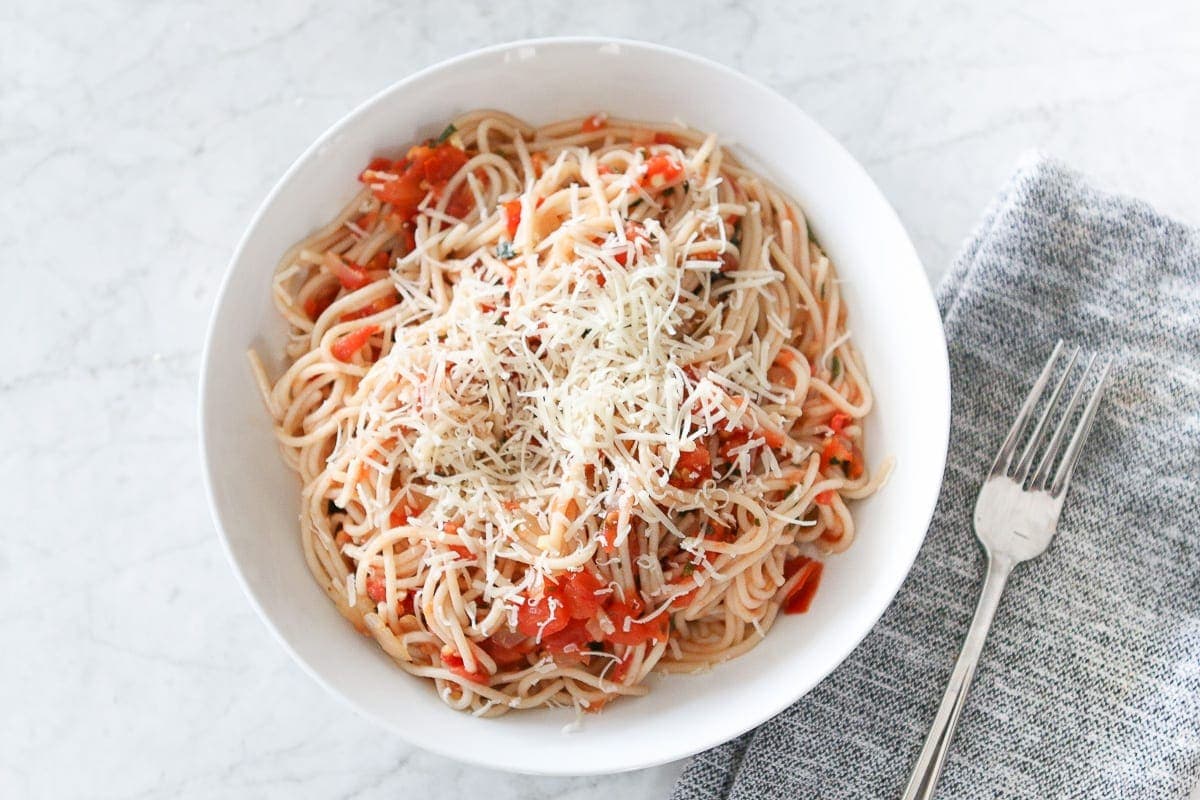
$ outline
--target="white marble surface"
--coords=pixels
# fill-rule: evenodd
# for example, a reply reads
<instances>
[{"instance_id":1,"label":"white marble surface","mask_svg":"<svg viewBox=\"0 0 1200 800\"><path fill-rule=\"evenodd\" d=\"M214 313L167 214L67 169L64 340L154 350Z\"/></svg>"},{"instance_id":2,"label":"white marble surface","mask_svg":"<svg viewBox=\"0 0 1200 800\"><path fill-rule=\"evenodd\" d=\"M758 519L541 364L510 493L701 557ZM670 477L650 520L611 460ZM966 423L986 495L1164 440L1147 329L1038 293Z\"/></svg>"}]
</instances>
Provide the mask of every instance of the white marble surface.
<instances>
[{"instance_id":1,"label":"white marble surface","mask_svg":"<svg viewBox=\"0 0 1200 800\"><path fill-rule=\"evenodd\" d=\"M195 417L197 368L204 327L226 259L254 208L290 161L324 128L370 94L418 67L490 43L542 34L599 33L643 38L687 48L739 68L790 96L841 139L874 175L908 226L933 278L938 277L1023 149L1039 147L1067 159L1109 186L1139 195L1185 220L1200 224L1196 138L1200 123L1200 6L1194 3L999 0L987 3L818 1L756 5L690 0L653 13L637 2L571 4L479 2L288 4L259 2L4 3L0 8L0 240L3 253L0 487L7 515L0 542L0 798L416 797L573 798L664 797L679 765L607 778L542 780L463 767L406 746L351 714L298 670L254 617L218 547L201 491Z\"/></svg>"}]
</instances>

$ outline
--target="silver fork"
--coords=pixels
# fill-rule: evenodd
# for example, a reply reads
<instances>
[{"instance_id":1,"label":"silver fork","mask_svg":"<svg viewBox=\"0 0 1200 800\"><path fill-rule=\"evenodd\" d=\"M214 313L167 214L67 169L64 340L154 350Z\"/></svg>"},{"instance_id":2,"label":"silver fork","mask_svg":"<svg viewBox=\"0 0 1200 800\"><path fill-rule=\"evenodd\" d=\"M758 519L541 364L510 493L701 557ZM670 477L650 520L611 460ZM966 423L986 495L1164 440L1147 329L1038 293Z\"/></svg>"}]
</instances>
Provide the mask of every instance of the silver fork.
<instances>
[{"instance_id":1,"label":"silver fork","mask_svg":"<svg viewBox=\"0 0 1200 800\"><path fill-rule=\"evenodd\" d=\"M936 717L903 796L903 800L928 800L932 797L973 678L980 654L1003 590L1014 565L1041 555L1053 537L1073 472L1087 438L1103 391L1111 362L1105 363L1059 460L1068 427L1082 400L1098 358L1094 354L1088 361L1047 444L1047 433L1081 351L1075 347L1023 449L1017 453L1036 408L1065 349L1060 339L1021 408L1012 427L998 453L978 497L974 515L974 529L987 554L987 573L975 615Z\"/></svg>"}]
</instances>

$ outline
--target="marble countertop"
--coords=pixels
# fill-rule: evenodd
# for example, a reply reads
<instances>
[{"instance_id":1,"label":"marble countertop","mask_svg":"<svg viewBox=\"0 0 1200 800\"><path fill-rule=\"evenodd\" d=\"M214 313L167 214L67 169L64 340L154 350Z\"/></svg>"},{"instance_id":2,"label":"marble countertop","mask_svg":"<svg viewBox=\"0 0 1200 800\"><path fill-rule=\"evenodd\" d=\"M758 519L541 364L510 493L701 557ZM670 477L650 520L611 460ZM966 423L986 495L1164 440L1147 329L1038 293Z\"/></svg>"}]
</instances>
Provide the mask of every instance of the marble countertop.
<instances>
[{"instance_id":1,"label":"marble countertop","mask_svg":"<svg viewBox=\"0 0 1200 800\"><path fill-rule=\"evenodd\" d=\"M0 230L8 289L0 300L5 337L0 482L10 521L0 539L0 794L10 798L413 797L563 798L664 797L680 764L604 778L534 779L461 766L407 746L350 713L295 667L253 614L219 548L201 488L195 413L198 364L203 332L225 263L255 207L292 159L328 125L369 95L417 68L486 44L538 35L596 33L642 38L688 49L738 68L787 94L846 144L890 197L917 244L932 281L937 279L1023 151L1036 147L1061 157L1112 188L1136 194L1187 222L1200 223L1196 132L1200 127L1200 6L1192 2L896 2L737 3L695 0L652 14L631 0L597 4L473 3L137 3L126 0L77 8L58 3L12 3L0 16Z\"/></svg>"}]
</instances>

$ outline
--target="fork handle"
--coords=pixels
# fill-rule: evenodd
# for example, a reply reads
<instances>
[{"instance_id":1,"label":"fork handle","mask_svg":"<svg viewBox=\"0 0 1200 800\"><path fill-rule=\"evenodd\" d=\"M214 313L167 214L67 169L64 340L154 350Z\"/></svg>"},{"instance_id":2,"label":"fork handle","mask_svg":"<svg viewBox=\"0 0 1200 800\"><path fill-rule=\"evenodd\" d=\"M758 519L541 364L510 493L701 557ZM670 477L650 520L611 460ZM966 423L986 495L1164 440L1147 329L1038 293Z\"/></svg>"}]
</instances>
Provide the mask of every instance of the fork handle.
<instances>
[{"instance_id":1,"label":"fork handle","mask_svg":"<svg viewBox=\"0 0 1200 800\"><path fill-rule=\"evenodd\" d=\"M973 620L932 727L913 770L912 775L901 800L931 800L972 681L984 643L1004 588L1013 566L1012 560L989 556L986 578Z\"/></svg>"}]
</instances>

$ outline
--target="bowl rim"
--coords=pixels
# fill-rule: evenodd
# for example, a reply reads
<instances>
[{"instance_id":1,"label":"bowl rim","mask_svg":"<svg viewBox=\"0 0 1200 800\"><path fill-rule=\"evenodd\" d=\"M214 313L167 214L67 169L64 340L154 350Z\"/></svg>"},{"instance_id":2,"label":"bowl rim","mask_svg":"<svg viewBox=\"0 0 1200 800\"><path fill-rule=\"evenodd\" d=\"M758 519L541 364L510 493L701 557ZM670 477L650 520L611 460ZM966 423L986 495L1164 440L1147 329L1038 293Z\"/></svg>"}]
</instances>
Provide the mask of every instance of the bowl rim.
<instances>
[{"instance_id":1,"label":"bowl rim","mask_svg":"<svg viewBox=\"0 0 1200 800\"><path fill-rule=\"evenodd\" d=\"M928 533L942 485L947 460L951 417L951 391L948 352L942 318L921 259L894 207L862 165L833 135L789 98L769 86L732 67L691 52L643 40L603 36L552 36L513 40L478 48L429 64L393 82L361 101L327 128L290 163L252 214L228 260L206 325L200 363L197 401L201 472L209 510L226 559L250 604L272 636L311 679L359 716L391 732L405 743L458 762L512 773L561 777L612 774L648 768L682 759L731 740L759 726L800 699L836 670L873 630L907 578ZM923 521L925 530L887 593L892 599L868 620L863 635L829 661L829 665L803 693L780 704L765 704L753 723L677 753L644 755L617 766L601 766L589 771L555 769L552 763L542 770L516 767L476 754L487 751L468 748L456 750L435 739L422 739L351 699L305 659L274 623L234 554L221 506L217 501L213 469L208 444L212 424L209 418L210 375L215 328L240 259L263 217L304 164L367 111L393 93L458 64L521 48L558 47L564 46L617 47L648 51L722 73L747 83L796 109L811 121L814 133L847 156L848 165L875 188L883 212L890 216L909 244L925 290L921 295L936 319L937 353L929 352L939 384L937 418L942 423L930 438L939 475L936 489L912 517Z\"/></svg>"}]
</instances>

